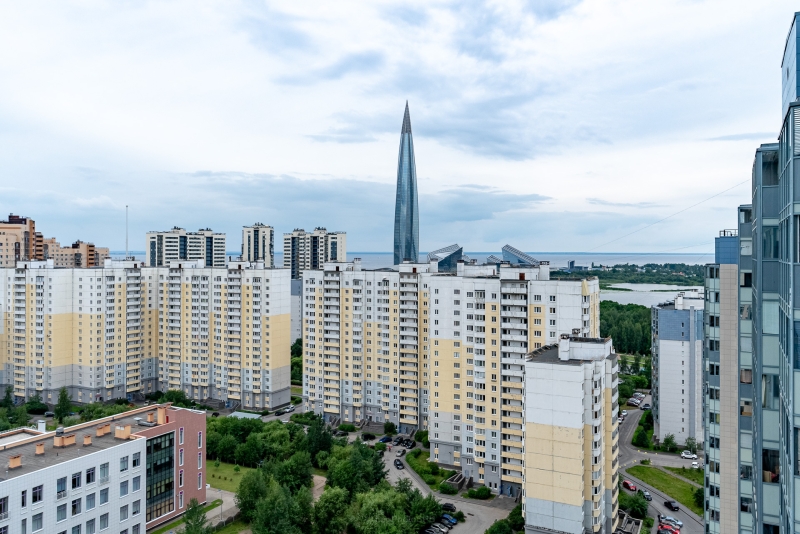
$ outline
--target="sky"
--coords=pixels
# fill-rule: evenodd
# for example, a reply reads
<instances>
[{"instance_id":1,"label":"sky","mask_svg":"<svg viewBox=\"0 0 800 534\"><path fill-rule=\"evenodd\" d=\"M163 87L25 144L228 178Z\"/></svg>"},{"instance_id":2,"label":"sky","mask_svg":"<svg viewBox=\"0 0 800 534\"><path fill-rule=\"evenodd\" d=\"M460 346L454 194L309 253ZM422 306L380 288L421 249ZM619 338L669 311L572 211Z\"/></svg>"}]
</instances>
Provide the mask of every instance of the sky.
<instances>
[{"instance_id":1,"label":"sky","mask_svg":"<svg viewBox=\"0 0 800 534\"><path fill-rule=\"evenodd\" d=\"M125 206L129 206L130 250L144 250L145 232L178 226L193 230L208 227L228 234L227 250L239 249L242 226L256 222L273 225L277 234L319 226L348 232L348 251L391 251L396 172L403 109L409 102L419 187L420 250L427 251L457 242L469 251L497 251L507 242L525 251L658 252L709 252L720 229L735 228L736 205L749 202L752 159L758 144L775 141L780 127L781 57L794 10L793 2L600 0L336 2L188 1L86 2L3 2L0 8L0 116L0 218L11 212L35 218L38 230L65 243L79 239L122 251L125 246Z\"/></svg>"}]
</instances>

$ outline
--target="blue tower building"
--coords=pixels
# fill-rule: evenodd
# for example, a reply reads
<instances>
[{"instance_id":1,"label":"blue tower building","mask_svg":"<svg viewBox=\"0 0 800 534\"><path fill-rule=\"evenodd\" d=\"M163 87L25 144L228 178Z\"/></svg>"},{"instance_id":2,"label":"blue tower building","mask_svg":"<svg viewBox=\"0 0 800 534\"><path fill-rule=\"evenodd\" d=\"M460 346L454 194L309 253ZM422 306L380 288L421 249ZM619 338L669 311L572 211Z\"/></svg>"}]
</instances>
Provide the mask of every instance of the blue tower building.
<instances>
[{"instance_id":1,"label":"blue tower building","mask_svg":"<svg viewBox=\"0 0 800 534\"><path fill-rule=\"evenodd\" d=\"M417 262L419 257L419 221L417 183L413 143L408 102L406 104L402 127L398 163L394 234L394 264L397 265L406 260Z\"/></svg>"}]
</instances>

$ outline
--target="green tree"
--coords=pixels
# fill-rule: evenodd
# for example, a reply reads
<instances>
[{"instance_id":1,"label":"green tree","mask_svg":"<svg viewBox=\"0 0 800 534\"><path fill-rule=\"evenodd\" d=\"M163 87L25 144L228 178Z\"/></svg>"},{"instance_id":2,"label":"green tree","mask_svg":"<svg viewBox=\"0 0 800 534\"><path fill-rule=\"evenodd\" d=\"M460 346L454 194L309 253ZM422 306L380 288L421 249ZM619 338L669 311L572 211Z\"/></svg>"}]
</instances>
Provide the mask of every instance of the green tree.
<instances>
[{"instance_id":1,"label":"green tree","mask_svg":"<svg viewBox=\"0 0 800 534\"><path fill-rule=\"evenodd\" d=\"M28 413L38 415L44 414L47 410L47 405L42 402L41 396L38 391L34 395L29 398L26 404L27 409Z\"/></svg>"},{"instance_id":2,"label":"green tree","mask_svg":"<svg viewBox=\"0 0 800 534\"><path fill-rule=\"evenodd\" d=\"M303 487L307 487L312 482L312 466L309 453L304 451L300 451L293 454L291 458L281 463L277 468L275 472L275 477L280 485L287 488L293 493Z\"/></svg>"},{"instance_id":3,"label":"green tree","mask_svg":"<svg viewBox=\"0 0 800 534\"><path fill-rule=\"evenodd\" d=\"M55 416L59 423L63 423L64 419L68 416L72 409L71 401L66 387L62 387L59 392L58 400L54 410Z\"/></svg>"},{"instance_id":4,"label":"green tree","mask_svg":"<svg viewBox=\"0 0 800 534\"><path fill-rule=\"evenodd\" d=\"M635 493L630 501L629 506L629 511L632 516L639 519L644 519L647 515L648 504L643 495L639 493Z\"/></svg>"},{"instance_id":5,"label":"green tree","mask_svg":"<svg viewBox=\"0 0 800 534\"><path fill-rule=\"evenodd\" d=\"M704 492L704 488L699 487L694 490L693 495L693 499L697 507L702 508L704 504L705 498Z\"/></svg>"},{"instance_id":6,"label":"green tree","mask_svg":"<svg viewBox=\"0 0 800 534\"><path fill-rule=\"evenodd\" d=\"M348 523L348 504L349 496L346 489L333 487L326 490L320 497L313 509L313 530L314 534L339 534L344 531Z\"/></svg>"},{"instance_id":7,"label":"green tree","mask_svg":"<svg viewBox=\"0 0 800 534\"><path fill-rule=\"evenodd\" d=\"M239 484L235 498L236 504L241 512L243 519L247 522L251 522L254 518L258 502L262 495L266 494L267 490L267 484L261 470L254 470L244 474Z\"/></svg>"},{"instance_id":8,"label":"green tree","mask_svg":"<svg viewBox=\"0 0 800 534\"><path fill-rule=\"evenodd\" d=\"M290 361L291 377L291 382L302 382L302 368L303 364L302 355L302 341L299 337L291 346L291 357Z\"/></svg>"},{"instance_id":9,"label":"green tree","mask_svg":"<svg viewBox=\"0 0 800 534\"><path fill-rule=\"evenodd\" d=\"M288 489L280 486L274 479L270 479L263 497L258 501L253 521L251 523L252 534L302 534L297 522L302 519L298 517L299 508Z\"/></svg>"},{"instance_id":10,"label":"green tree","mask_svg":"<svg viewBox=\"0 0 800 534\"><path fill-rule=\"evenodd\" d=\"M674 434L668 433L664 438L662 444L662 448L664 448L667 452L671 452L677 449L677 445Z\"/></svg>"},{"instance_id":11,"label":"green tree","mask_svg":"<svg viewBox=\"0 0 800 534\"><path fill-rule=\"evenodd\" d=\"M687 450L691 451L692 453L696 453L697 451L697 442L695 438L691 437L688 437L685 444Z\"/></svg>"},{"instance_id":12,"label":"green tree","mask_svg":"<svg viewBox=\"0 0 800 534\"><path fill-rule=\"evenodd\" d=\"M207 519L205 514L204 507L200 504L196 498L192 498L184 515L184 534L210 534L213 532L213 528L207 524Z\"/></svg>"},{"instance_id":13,"label":"green tree","mask_svg":"<svg viewBox=\"0 0 800 534\"><path fill-rule=\"evenodd\" d=\"M507 520L499 520L492 524L492 526L487 530L485 534L514 534L509 523Z\"/></svg>"},{"instance_id":14,"label":"green tree","mask_svg":"<svg viewBox=\"0 0 800 534\"><path fill-rule=\"evenodd\" d=\"M384 423L384 433L388 435L393 435L397 433L396 425L392 422L388 421Z\"/></svg>"},{"instance_id":15,"label":"green tree","mask_svg":"<svg viewBox=\"0 0 800 534\"><path fill-rule=\"evenodd\" d=\"M522 512L521 504L518 504L509 514L507 520L511 528L516 531L520 531L524 528L525 522Z\"/></svg>"},{"instance_id":16,"label":"green tree","mask_svg":"<svg viewBox=\"0 0 800 534\"><path fill-rule=\"evenodd\" d=\"M413 489L407 496L407 514L414 530L419 531L425 526L438 520L443 512L440 503L436 501L432 494L423 497L422 493L417 489ZM408 480L410 485L410 479L401 479L397 486L400 493L400 483L404 480Z\"/></svg>"},{"instance_id":17,"label":"green tree","mask_svg":"<svg viewBox=\"0 0 800 534\"><path fill-rule=\"evenodd\" d=\"M256 466L261 460L263 456L263 447L259 434L250 434L245 442L236 446L235 453L235 460L237 464L249 466Z\"/></svg>"},{"instance_id":18,"label":"green tree","mask_svg":"<svg viewBox=\"0 0 800 534\"><path fill-rule=\"evenodd\" d=\"M644 428L640 427L635 431L632 441L632 444L638 447L646 448L650 448L652 445L650 438L648 436L647 432Z\"/></svg>"},{"instance_id":19,"label":"green tree","mask_svg":"<svg viewBox=\"0 0 800 534\"><path fill-rule=\"evenodd\" d=\"M190 407L193 403L186 395L184 391L180 390L168 390L162 397L159 402L165 403L170 402L177 406L184 407Z\"/></svg>"},{"instance_id":20,"label":"green tree","mask_svg":"<svg viewBox=\"0 0 800 534\"><path fill-rule=\"evenodd\" d=\"M236 449L238 445L238 441L233 435L227 434L220 441L217 448L219 458L223 461L233 463L235 460Z\"/></svg>"},{"instance_id":21,"label":"green tree","mask_svg":"<svg viewBox=\"0 0 800 534\"><path fill-rule=\"evenodd\" d=\"M27 410L25 405L21 405L11 410L10 411L10 421L15 427L28 426L30 419L28 415Z\"/></svg>"},{"instance_id":22,"label":"green tree","mask_svg":"<svg viewBox=\"0 0 800 534\"><path fill-rule=\"evenodd\" d=\"M11 409L14 405L13 389L11 386L7 386L5 392L4 399L0 402L0 406L1 406L7 409Z\"/></svg>"}]
</instances>

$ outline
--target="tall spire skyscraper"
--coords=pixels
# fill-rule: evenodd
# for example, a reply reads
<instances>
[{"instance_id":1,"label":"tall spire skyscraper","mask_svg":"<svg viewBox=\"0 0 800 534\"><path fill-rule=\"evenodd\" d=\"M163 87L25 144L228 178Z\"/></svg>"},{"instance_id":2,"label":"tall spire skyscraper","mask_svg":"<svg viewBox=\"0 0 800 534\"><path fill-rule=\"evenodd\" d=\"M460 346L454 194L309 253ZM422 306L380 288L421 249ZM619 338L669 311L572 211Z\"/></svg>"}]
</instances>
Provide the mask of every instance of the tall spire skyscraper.
<instances>
[{"instance_id":1,"label":"tall spire skyscraper","mask_svg":"<svg viewBox=\"0 0 800 534\"><path fill-rule=\"evenodd\" d=\"M394 234L394 265L400 264L405 260L418 261L419 254L419 222L415 160L408 103L407 101L402 126L398 163Z\"/></svg>"}]
</instances>

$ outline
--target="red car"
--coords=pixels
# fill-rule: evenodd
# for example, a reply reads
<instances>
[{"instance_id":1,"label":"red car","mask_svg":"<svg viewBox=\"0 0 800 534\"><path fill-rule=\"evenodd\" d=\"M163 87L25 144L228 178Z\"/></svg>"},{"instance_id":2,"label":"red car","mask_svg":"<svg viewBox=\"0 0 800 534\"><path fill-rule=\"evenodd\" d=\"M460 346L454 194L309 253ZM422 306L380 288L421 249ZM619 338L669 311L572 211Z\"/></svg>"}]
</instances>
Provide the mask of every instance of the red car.
<instances>
[{"instance_id":1,"label":"red car","mask_svg":"<svg viewBox=\"0 0 800 534\"><path fill-rule=\"evenodd\" d=\"M663 523L659 525L658 529L658 533L667 532L671 534L680 534L680 529L670 524Z\"/></svg>"},{"instance_id":2,"label":"red car","mask_svg":"<svg viewBox=\"0 0 800 534\"><path fill-rule=\"evenodd\" d=\"M628 480L624 480L623 483L623 487L631 491L637 491L637 486L632 482Z\"/></svg>"}]
</instances>

